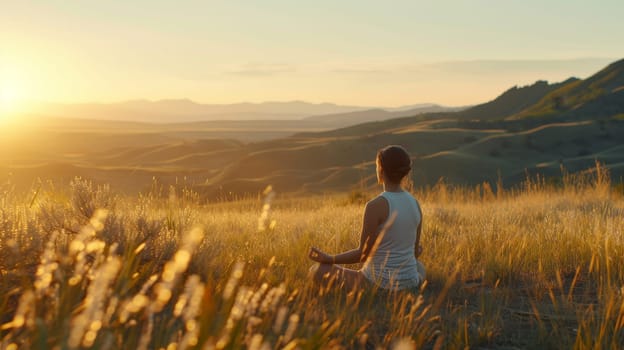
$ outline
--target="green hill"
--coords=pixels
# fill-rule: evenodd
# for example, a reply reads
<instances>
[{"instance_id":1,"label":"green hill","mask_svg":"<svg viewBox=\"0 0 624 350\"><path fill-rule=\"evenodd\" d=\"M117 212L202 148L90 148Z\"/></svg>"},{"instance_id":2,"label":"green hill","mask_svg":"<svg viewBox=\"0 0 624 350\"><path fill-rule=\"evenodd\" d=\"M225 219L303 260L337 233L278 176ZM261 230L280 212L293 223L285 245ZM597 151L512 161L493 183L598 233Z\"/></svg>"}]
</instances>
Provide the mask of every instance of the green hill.
<instances>
[{"instance_id":1,"label":"green hill","mask_svg":"<svg viewBox=\"0 0 624 350\"><path fill-rule=\"evenodd\" d=\"M545 81L536 81L533 85L521 87L512 87L494 100L474 107L462 112L458 113L458 117L465 119L490 120L493 119L503 119L514 115L532 107L547 95L552 92L569 85L580 81L575 78L571 78L563 82L554 84L549 84Z\"/></svg>"},{"instance_id":2,"label":"green hill","mask_svg":"<svg viewBox=\"0 0 624 350\"><path fill-rule=\"evenodd\" d=\"M624 112L624 59L613 63L587 79L574 81L564 85L542 97L535 105L517 114L513 118L548 117L562 119L591 119L612 117Z\"/></svg>"}]
</instances>

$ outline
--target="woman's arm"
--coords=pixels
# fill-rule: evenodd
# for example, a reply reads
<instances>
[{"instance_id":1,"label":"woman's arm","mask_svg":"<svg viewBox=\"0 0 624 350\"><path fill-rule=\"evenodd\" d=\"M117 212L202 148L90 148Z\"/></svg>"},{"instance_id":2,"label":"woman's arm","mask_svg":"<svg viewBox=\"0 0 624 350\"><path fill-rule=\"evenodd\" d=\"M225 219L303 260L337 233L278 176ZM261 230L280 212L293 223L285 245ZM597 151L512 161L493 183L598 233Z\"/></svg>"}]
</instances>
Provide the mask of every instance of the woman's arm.
<instances>
[{"instance_id":1,"label":"woman's arm","mask_svg":"<svg viewBox=\"0 0 624 350\"><path fill-rule=\"evenodd\" d=\"M420 255L421 255L422 251L423 250L421 245L420 244L420 240L422 229L423 218L422 209L421 209L419 204L417 204L418 209L420 214L420 221L416 231L416 237L414 251L414 255L417 260Z\"/></svg>"},{"instance_id":2,"label":"woman's arm","mask_svg":"<svg viewBox=\"0 0 624 350\"><path fill-rule=\"evenodd\" d=\"M309 255L312 260L322 263L331 264L352 264L365 261L371 251L379 233L378 227L387 219L389 209L387 201L382 196L372 200L367 203L364 212L360 242L359 247L333 256L325 253L317 248L312 247Z\"/></svg>"},{"instance_id":3,"label":"woman's arm","mask_svg":"<svg viewBox=\"0 0 624 350\"><path fill-rule=\"evenodd\" d=\"M309 254L309 258L314 261L325 264L347 264L356 263L360 261L361 252L359 248L354 249L335 255L331 255L326 253L315 247L311 247Z\"/></svg>"},{"instance_id":4,"label":"woman's arm","mask_svg":"<svg viewBox=\"0 0 624 350\"><path fill-rule=\"evenodd\" d=\"M361 260L362 253L359 247L354 249L350 250L336 255L332 257L333 259L333 263L336 264L350 264L359 263Z\"/></svg>"},{"instance_id":5,"label":"woman's arm","mask_svg":"<svg viewBox=\"0 0 624 350\"><path fill-rule=\"evenodd\" d=\"M416 259L418 259L422 252L422 246L420 246L420 239L422 228L422 217L420 222L417 228L416 234L416 238L414 250L414 255Z\"/></svg>"},{"instance_id":6,"label":"woman's arm","mask_svg":"<svg viewBox=\"0 0 624 350\"><path fill-rule=\"evenodd\" d=\"M380 196L367 203L364 215L359 249L361 253L359 262L364 262L373 251L381 230L380 226L385 223L389 216L389 205L386 199Z\"/></svg>"}]
</instances>

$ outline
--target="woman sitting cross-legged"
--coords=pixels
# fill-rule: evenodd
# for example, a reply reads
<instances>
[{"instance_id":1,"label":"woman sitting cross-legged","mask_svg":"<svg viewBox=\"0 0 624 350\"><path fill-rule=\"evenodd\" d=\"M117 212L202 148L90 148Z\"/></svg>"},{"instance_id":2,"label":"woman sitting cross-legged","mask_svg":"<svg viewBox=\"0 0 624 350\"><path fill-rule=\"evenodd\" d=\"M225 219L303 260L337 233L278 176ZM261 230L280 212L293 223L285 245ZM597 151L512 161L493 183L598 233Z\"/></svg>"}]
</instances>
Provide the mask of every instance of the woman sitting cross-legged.
<instances>
[{"instance_id":1,"label":"woman sitting cross-legged","mask_svg":"<svg viewBox=\"0 0 624 350\"><path fill-rule=\"evenodd\" d=\"M314 281L322 285L332 285L349 289L377 286L382 289L397 290L417 288L425 278L424 267L417 259L421 252L420 239L422 224L422 212L418 203L413 196L402 188L401 183L411 169L411 158L402 146L392 145L379 150L376 159L376 168L378 183L383 185L383 192L365 205L360 243L357 248L332 256L315 247L310 248L309 259L318 262L312 269ZM364 262L360 270L349 269L336 264L353 264Z\"/></svg>"}]
</instances>

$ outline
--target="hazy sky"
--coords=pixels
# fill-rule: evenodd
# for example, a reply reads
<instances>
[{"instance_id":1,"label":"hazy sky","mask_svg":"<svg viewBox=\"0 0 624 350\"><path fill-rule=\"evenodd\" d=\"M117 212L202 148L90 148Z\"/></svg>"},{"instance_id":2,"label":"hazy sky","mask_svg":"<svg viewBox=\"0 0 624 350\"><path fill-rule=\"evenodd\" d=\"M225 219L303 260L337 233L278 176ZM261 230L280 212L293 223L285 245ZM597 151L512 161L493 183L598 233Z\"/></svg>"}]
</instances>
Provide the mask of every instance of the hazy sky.
<instances>
[{"instance_id":1,"label":"hazy sky","mask_svg":"<svg viewBox=\"0 0 624 350\"><path fill-rule=\"evenodd\" d=\"M337 0L295 1L291 0L225 1L54 1L0 0L0 91L6 99L20 98L64 102L108 102L131 99L189 98L204 103L222 103L297 100L359 105L393 106L429 102L451 105L464 105L487 101L513 85L526 85L538 79L559 81L571 76L585 77L624 55L624 0L557 0L357 1Z\"/></svg>"}]
</instances>

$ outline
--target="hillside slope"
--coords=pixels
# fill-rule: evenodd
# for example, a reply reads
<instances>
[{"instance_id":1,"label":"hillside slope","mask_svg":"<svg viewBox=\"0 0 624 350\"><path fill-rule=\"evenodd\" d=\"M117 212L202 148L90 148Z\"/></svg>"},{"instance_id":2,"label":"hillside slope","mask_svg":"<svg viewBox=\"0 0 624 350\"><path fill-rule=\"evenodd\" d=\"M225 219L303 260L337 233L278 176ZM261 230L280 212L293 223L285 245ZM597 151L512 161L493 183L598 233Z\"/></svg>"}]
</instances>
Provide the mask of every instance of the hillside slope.
<instances>
[{"instance_id":1,"label":"hillside slope","mask_svg":"<svg viewBox=\"0 0 624 350\"><path fill-rule=\"evenodd\" d=\"M613 63L587 79L574 81L550 92L544 96L533 106L513 116L517 118L546 117L564 119L608 118L624 112L624 59Z\"/></svg>"},{"instance_id":2,"label":"hillside slope","mask_svg":"<svg viewBox=\"0 0 624 350\"><path fill-rule=\"evenodd\" d=\"M499 129L475 130L456 128L441 128L437 122L426 121L404 127L382 130L362 137L344 136L321 138L292 138L270 145L266 143L261 151L251 151L245 156L223 169L220 174L208 180L206 186L202 186L203 192L210 196L233 192L257 192L269 184L281 191L325 191L370 188L375 186L374 158L377 150L388 144L401 144L413 155L414 163L412 178L417 186L433 185L442 177L449 183L471 185L488 181L493 184L500 177L505 185L514 185L525 178L527 171L531 173L539 172L549 176L559 176L561 164L570 171L578 171L591 167L597 159L613 167L612 174L616 180L624 175L624 153L617 153L624 145L624 121L611 120L604 123L593 121L546 124L530 130L511 132Z\"/></svg>"},{"instance_id":3,"label":"hillside slope","mask_svg":"<svg viewBox=\"0 0 624 350\"><path fill-rule=\"evenodd\" d=\"M551 84L545 81L536 81L533 85L521 87L516 86L509 89L492 101L470 108L468 110L458 113L458 118L469 119L487 120L496 119L503 119L521 112L528 108L532 107L551 92L579 81L577 78L571 78L563 82Z\"/></svg>"}]
</instances>

